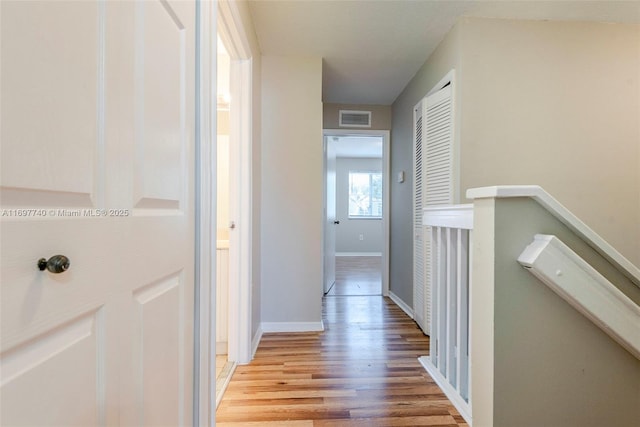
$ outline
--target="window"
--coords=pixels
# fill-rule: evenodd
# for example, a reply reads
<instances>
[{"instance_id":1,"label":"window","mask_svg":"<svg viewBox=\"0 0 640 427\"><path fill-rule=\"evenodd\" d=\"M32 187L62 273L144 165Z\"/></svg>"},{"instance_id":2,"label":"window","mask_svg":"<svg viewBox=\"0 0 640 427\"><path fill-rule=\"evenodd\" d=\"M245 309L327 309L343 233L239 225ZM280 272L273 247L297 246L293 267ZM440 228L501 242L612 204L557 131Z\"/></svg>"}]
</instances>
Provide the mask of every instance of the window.
<instances>
[{"instance_id":1,"label":"window","mask_svg":"<svg viewBox=\"0 0 640 427\"><path fill-rule=\"evenodd\" d=\"M353 172L349 171L349 218L382 218L382 174L379 172Z\"/></svg>"}]
</instances>

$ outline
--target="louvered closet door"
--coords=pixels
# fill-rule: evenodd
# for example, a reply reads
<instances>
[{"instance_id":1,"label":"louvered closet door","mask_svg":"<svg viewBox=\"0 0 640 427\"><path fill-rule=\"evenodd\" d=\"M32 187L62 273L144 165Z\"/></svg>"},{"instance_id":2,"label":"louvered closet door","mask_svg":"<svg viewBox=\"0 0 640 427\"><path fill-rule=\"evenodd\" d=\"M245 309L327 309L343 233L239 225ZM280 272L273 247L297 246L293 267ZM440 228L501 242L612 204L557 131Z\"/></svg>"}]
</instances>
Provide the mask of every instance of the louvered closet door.
<instances>
[{"instance_id":1,"label":"louvered closet door","mask_svg":"<svg viewBox=\"0 0 640 427\"><path fill-rule=\"evenodd\" d=\"M431 254L430 229L422 230L422 208L429 206L447 205L453 203L453 118L452 87L449 85L427 97L419 105L420 111L416 111L415 130L416 189L415 196L414 231L414 314L417 322L427 334L430 329L431 280L430 261Z\"/></svg>"},{"instance_id":2,"label":"louvered closet door","mask_svg":"<svg viewBox=\"0 0 640 427\"><path fill-rule=\"evenodd\" d=\"M425 321L425 294L424 279L425 275L424 266L424 248L422 224L423 194L423 173L422 169L423 165L422 151L423 141L423 101L414 108L414 214L414 222L413 281L414 318L418 324L424 331L428 333L428 325Z\"/></svg>"}]
</instances>

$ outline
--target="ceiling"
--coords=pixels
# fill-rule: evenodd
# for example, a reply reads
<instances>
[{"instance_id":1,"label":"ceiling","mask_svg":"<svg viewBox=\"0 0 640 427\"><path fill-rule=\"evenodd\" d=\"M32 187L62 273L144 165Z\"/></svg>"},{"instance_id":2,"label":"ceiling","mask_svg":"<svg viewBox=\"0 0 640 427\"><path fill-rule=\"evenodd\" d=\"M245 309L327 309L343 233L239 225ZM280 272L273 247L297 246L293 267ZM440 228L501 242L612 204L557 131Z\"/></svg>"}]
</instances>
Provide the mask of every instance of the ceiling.
<instances>
[{"instance_id":1,"label":"ceiling","mask_svg":"<svg viewBox=\"0 0 640 427\"><path fill-rule=\"evenodd\" d=\"M265 55L306 56L319 56L323 58L323 103L390 105L461 16L476 16L502 18L545 20L624 22L640 23L640 1L567 1L563 0L545 1L514 0L510 1L405 0L249 0L250 7L261 52Z\"/></svg>"}]
</instances>

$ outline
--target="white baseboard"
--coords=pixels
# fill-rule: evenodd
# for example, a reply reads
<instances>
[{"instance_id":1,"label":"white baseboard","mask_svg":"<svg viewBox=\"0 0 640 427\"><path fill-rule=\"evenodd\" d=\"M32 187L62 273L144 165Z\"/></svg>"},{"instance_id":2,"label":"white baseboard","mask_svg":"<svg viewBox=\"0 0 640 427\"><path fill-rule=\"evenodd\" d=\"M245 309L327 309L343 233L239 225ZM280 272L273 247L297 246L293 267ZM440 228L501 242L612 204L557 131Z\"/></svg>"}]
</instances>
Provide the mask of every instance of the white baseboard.
<instances>
[{"instance_id":1,"label":"white baseboard","mask_svg":"<svg viewBox=\"0 0 640 427\"><path fill-rule=\"evenodd\" d=\"M414 311L401 299L396 295L393 292L389 291L389 298L397 305L412 319L414 319Z\"/></svg>"},{"instance_id":2,"label":"white baseboard","mask_svg":"<svg viewBox=\"0 0 640 427\"><path fill-rule=\"evenodd\" d=\"M336 257L356 257L371 256L369 257L378 256L382 256L382 252L336 252Z\"/></svg>"},{"instance_id":3,"label":"white baseboard","mask_svg":"<svg viewBox=\"0 0 640 427\"><path fill-rule=\"evenodd\" d=\"M423 356L418 358L419 361L432 378L456 408L460 414L471 427L472 423L471 409L470 404L463 399L458 393L457 391L442 374L437 367L432 364L428 356Z\"/></svg>"},{"instance_id":4,"label":"white baseboard","mask_svg":"<svg viewBox=\"0 0 640 427\"><path fill-rule=\"evenodd\" d=\"M252 346L251 359L253 359L257 350L258 347L263 334L263 330L262 326L259 326L257 331L252 340Z\"/></svg>"},{"instance_id":5,"label":"white baseboard","mask_svg":"<svg viewBox=\"0 0 640 427\"><path fill-rule=\"evenodd\" d=\"M275 332L307 332L324 331L324 326L322 321L317 322L262 322L261 326L262 332L266 333Z\"/></svg>"},{"instance_id":6,"label":"white baseboard","mask_svg":"<svg viewBox=\"0 0 640 427\"><path fill-rule=\"evenodd\" d=\"M220 383L216 377L216 409L217 409L228 386L238 364L234 362L227 362L224 367L220 375L223 380Z\"/></svg>"}]
</instances>

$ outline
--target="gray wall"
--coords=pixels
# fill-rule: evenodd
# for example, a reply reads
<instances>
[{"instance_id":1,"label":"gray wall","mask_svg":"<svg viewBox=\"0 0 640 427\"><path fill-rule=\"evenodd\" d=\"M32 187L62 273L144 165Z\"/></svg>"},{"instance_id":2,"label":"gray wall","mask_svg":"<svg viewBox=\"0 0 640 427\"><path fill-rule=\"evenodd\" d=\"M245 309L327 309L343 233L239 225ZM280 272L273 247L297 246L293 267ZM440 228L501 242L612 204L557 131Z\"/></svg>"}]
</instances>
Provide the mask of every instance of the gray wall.
<instances>
[{"instance_id":1,"label":"gray wall","mask_svg":"<svg viewBox=\"0 0 640 427\"><path fill-rule=\"evenodd\" d=\"M326 129L337 129L380 130L387 130L391 129L391 106L371 105L335 104L325 103L323 106L323 127ZM341 110L372 111L371 124L373 125L369 128L361 128L339 127L339 111Z\"/></svg>"},{"instance_id":2,"label":"gray wall","mask_svg":"<svg viewBox=\"0 0 640 427\"><path fill-rule=\"evenodd\" d=\"M321 322L323 215L323 158L321 90L322 74L322 58L262 56L262 162L261 237L262 265L261 314L262 322Z\"/></svg>"},{"instance_id":3,"label":"gray wall","mask_svg":"<svg viewBox=\"0 0 640 427\"><path fill-rule=\"evenodd\" d=\"M337 158L336 197L337 218L340 222L336 235L336 252L371 252L378 253L382 252L383 243L382 220L376 219L348 219L348 177L349 171L373 172L382 172L382 159L348 158ZM358 240L361 233L364 240Z\"/></svg>"},{"instance_id":4,"label":"gray wall","mask_svg":"<svg viewBox=\"0 0 640 427\"><path fill-rule=\"evenodd\" d=\"M452 69L458 68L459 60L459 30L456 25L448 34L436 50L425 63L392 105L391 158L391 212L390 235L390 290L408 305L413 307L413 185L413 107ZM405 183L398 183L395 178L400 171L405 171Z\"/></svg>"},{"instance_id":5,"label":"gray wall","mask_svg":"<svg viewBox=\"0 0 640 427\"><path fill-rule=\"evenodd\" d=\"M469 188L494 185L537 184L542 186L635 264L640 264L640 130L638 122L640 115L640 25L564 22L520 21L463 17L451 31L392 105L392 176L405 169L408 178L404 184L392 183L390 290L412 306L412 108L451 68L456 70L455 85L455 201L464 202L465 191Z\"/></svg>"},{"instance_id":6,"label":"gray wall","mask_svg":"<svg viewBox=\"0 0 640 427\"><path fill-rule=\"evenodd\" d=\"M483 336L474 341L474 352L486 351L481 346L492 346L493 359L488 370L493 372L494 391L492 408L480 408L481 400L474 400L474 425L502 427L575 426L625 426L640 425L640 362L599 328L521 266L516 259L537 233L556 235L575 252L585 259L635 301L640 301L640 290L621 274L588 245L534 201L523 199L496 200L494 217L495 237L494 281L474 280L475 294L493 295L495 312L493 316L486 310L477 310L472 321L480 326L485 323L494 330L493 342ZM478 238L476 249L482 252L488 243L482 235L473 235ZM471 379L480 395L487 388ZM481 416L492 411L493 423Z\"/></svg>"}]
</instances>

